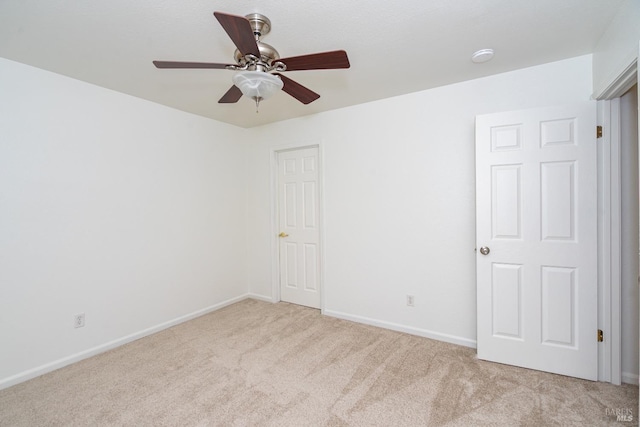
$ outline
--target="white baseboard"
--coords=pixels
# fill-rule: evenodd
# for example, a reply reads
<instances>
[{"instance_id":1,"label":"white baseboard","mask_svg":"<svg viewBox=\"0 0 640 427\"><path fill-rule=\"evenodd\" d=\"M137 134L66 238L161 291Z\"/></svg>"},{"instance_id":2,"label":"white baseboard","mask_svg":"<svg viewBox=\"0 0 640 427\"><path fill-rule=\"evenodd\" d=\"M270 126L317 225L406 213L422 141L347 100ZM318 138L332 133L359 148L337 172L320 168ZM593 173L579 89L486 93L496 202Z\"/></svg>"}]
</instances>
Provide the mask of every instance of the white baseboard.
<instances>
[{"instance_id":1,"label":"white baseboard","mask_svg":"<svg viewBox=\"0 0 640 427\"><path fill-rule=\"evenodd\" d=\"M271 303L274 303L279 302L274 299L274 298L270 296L260 295L261 294L248 293L247 296L249 298Z\"/></svg>"},{"instance_id":2,"label":"white baseboard","mask_svg":"<svg viewBox=\"0 0 640 427\"><path fill-rule=\"evenodd\" d=\"M474 340L427 330L375 319L355 315L329 310L324 310L323 314L328 316L342 319L401 332L450 343L472 348L477 348L477 342Z\"/></svg>"},{"instance_id":3,"label":"white baseboard","mask_svg":"<svg viewBox=\"0 0 640 427\"><path fill-rule=\"evenodd\" d=\"M250 297L255 298L253 295L246 294L233 298L188 314L126 336L94 347L72 355L59 359L0 380L0 390L34 378L112 349L179 324L212 312Z\"/></svg>"},{"instance_id":4,"label":"white baseboard","mask_svg":"<svg viewBox=\"0 0 640 427\"><path fill-rule=\"evenodd\" d=\"M621 377L622 384L623 383L638 385L639 383L639 375L637 374L630 373L626 372L622 372Z\"/></svg>"}]
</instances>

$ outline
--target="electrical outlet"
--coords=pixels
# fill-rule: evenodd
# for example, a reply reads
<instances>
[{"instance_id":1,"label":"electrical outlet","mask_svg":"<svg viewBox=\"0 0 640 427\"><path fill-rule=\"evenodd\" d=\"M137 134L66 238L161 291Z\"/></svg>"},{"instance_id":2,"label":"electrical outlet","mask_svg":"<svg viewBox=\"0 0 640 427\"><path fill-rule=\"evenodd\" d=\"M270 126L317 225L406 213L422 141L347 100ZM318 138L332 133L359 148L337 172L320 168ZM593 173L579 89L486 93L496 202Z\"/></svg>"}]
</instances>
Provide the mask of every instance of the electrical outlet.
<instances>
[{"instance_id":1,"label":"electrical outlet","mask_svg":"<svg viewBox=\"0 0 640 427\"><path fill-rule=\"evenodd\" d=\"M406 298L406 302L407 306L413 307L414 305L414 296L412 295L407 295Z\"/></svg>"},{"instance_id":2,"label":"electrical outlet","mask_svg":"<svg viewBox=\"0 0 640 427\"><path fill-rule=\"evenodd\" d=\"M85 315L86 314L82 313L74 316L74 328L80 328L85 326Z\"/></svg>"}]
</instances>

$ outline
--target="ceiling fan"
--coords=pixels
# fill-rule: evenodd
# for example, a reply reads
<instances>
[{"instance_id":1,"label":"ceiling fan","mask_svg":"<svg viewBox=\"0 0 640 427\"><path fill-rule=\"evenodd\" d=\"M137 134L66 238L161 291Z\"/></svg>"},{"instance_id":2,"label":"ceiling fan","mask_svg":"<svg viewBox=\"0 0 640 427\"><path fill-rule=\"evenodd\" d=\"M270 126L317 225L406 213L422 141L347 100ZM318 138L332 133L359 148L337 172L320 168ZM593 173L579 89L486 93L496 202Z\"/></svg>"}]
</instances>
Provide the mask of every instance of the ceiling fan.
<instances>
[{"instance_id":1,"label":"ceiling fan","mask_svg":"<svg viewBox=\"0 0 640 427\"><path fill-rule=\"evenodd\" d=\"M350 64L346 52L341 50L318 53L286 58L281 58L275 48L261 41L261 37L269 33L271 29L271 22L266 16L256 13L250 14L245 17L217 12L213 13L237 48L234 54L235 64L167 61L152 61L157 68L190 69L225 69L237 71L232 80L234 84L220 99L218 103L236 103L244 95L253 99L256 103L256 110L261 102L278 91L282 90L304 104L308 104L318 99L320 95L280 73L290 71L349 68Z\"/></svg>"}]
</instances>

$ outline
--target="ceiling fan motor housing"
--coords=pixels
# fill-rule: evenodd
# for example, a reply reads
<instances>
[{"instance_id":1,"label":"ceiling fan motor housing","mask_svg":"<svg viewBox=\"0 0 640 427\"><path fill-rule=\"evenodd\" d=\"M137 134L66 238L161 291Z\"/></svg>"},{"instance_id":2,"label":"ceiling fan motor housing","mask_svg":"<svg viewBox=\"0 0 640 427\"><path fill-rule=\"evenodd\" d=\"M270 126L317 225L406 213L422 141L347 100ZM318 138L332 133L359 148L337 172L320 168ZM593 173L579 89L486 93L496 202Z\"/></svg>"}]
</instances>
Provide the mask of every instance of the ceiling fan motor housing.
<instances>
[{"instance_id":1,"label":"ceiling fan motor housing","mask_svg":"<svg viewBox=\"0 0 640 427\"><path fill-rule=\"evenodd\" d=\"M280 56L276 49L272 46L266 43L256 40L260 54L260 60L255 66L255 68L249 67L249 70L254 71L266 71L266 67L267 68L272 65L273 61L274 61L280 58ZM234 53L234 58L237 64L244 67L249 62L245 56L237 49L236 49ZM256 69L261 67L265 69ZM261 61L264 65L260 64Z\"/></svg>"}]
</instances>

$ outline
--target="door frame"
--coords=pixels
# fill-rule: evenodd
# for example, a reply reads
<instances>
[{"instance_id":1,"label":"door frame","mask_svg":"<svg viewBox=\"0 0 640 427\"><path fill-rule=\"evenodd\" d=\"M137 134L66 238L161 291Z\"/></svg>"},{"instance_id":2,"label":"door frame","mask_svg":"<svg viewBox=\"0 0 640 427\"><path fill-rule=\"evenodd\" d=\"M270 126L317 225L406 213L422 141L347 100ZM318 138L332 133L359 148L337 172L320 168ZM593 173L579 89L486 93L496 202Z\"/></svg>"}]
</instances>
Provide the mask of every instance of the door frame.
<instances>
[{"instance_id":1,"label":"door frame","mask_svg":"<svg viewBox=\"0 0 640 427\"><path fill-rule=\"evenodd\" d=\"M620 142L620 120L619 99L598 100L598 125L603 126L603 135L598 140L598 211L598 239L598 290L599 298L598 323L603 331L605 339L599 347L598 380L620 385L622 377L621 347L621 197Z\"/></svg>"},{"instance_id":2,"label":"door frame","mask_svg":"<svg viewBox=\"0 0 640 427\"><path fill-rule=\"evenodd\" d=\"M322 314L324 314L325 306L325 296L324 287L325 267L324 198L324 144L322 140L308 141L292 142L276 146L270 148L270 219L271 225L270 229L271 263L272 302L281 302L280 279L279 246L280 240L278 236L279 231L278 186L278 154L282 152L310 148L318 148L318 194L319 216L318 220L319 228L319 273L318 282L320 294L320 309Z\"/></svg>"},{"instance_id":3,"label":"door frame","mask_svg":"<svg viewBox=\"0 0 640 427\"><path fill-rule=\"evenodd\" d=\"M603 136L598 143L598 207L599 211L598 230L599 245L598 256L598 281L599 305L598 322L605 335L603 345L599 348L598 379L618 385L622 383L621 292L621 207L620 132L620 109L619 98L635 84L640 83L640 73L638 73L638 61L636 57L613 79L605 89L591 96L598 101L598 125L603 126Z\"/></svg>"}]
</instances>

